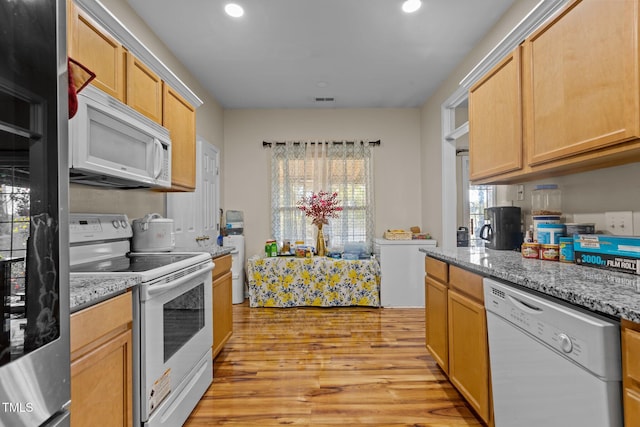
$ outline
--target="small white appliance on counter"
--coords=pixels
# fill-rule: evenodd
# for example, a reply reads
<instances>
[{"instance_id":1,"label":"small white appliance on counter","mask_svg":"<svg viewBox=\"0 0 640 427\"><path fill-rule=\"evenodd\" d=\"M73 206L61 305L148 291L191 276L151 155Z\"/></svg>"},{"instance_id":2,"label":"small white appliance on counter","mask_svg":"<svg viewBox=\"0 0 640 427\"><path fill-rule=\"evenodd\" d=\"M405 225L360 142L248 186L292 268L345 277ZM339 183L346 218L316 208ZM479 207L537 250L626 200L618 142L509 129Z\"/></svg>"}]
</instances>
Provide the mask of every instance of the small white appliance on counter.
<instances>
[{"instance_id":1,"label":"small white appliance on counter","mask_svg":"<svg viewBox=\"0 0 640 427\"><path fill-rule=\"evenodd\" d=\"M579 426L584 427L619 427L623 426L622 405L620 326L616 321L518 288L485 277L483 281L487 324L495 427Z\"/></svg>"},{"instance_id":2,"label":"small white appliance on counter","mask_svg":"<svg viewBox=\"0 0 640 427\"><path fill-rule=\"evenodd\" d=\"M159 213L150 213L141 218L132 220L132 229L133 233L132 244L132 250L135 252L163 252L172 251L175 246L174 221L172 219L164 218Z\"/></svg>"},{"instance_id":3,"label":"small white appliance on counter","mask_svg":"<svg viewBox=\"0 0 640 427\"><path fill-rule=\"evenodd\" d=\"M424 264L425 254L419 251L420 248L429 247L434 247L438 244L436 240L419 239L411 240L389 240L377 237L374 241L374 253L380 262L381 272L380 299L382 307L424 307L425 303L424 290Z\"/></svg>"},{"instance_id":4,"label":"small white appliance on counter","mask_svg":"<svg viewBox=\"0 0 640 427\"><path fill-rule=\"evenodd\" d=\"M213 377L212 354L213 337L212 288L212 270L214 265L208 252L170 252L142 253L130 252L131 229L126 214L70 214L69 222L70 238L70 274L89 274L96 277L139 276L141 283L133 288L133 425L137 427L175 427L183 424L211 383Z\"/></svg>"}]
</instances>

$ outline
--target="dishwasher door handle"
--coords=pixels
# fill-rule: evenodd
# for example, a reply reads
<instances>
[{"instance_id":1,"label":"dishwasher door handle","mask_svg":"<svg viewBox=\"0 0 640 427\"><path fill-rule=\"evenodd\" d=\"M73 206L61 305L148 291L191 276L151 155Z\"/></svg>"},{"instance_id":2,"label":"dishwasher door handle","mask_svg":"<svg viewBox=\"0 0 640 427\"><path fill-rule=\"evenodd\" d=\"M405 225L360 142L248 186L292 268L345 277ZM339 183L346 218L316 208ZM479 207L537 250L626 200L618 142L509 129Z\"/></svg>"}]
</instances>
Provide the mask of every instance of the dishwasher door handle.
<instances>
[{"instance_id":1,"label":"dishwasher door handle","mask_svg":"<svg viewBox=\"0 0 640 427\"><path fill-rule=\"evenodd\" d=\"M535 306L528 302L523 301L511 295L507 295L510 301L517 307L529 313L534 314L538 314L543 312L544 310L542 308Z\"/></svg>"}]
</instances>

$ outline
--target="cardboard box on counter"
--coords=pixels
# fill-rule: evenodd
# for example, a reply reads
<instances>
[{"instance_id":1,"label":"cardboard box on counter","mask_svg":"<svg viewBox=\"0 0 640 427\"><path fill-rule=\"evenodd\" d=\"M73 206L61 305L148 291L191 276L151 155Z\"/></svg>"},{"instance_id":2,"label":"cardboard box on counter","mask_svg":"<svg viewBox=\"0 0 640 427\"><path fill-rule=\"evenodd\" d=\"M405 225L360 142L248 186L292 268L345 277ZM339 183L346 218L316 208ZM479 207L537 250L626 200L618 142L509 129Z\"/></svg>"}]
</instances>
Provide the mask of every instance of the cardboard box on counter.
<instances>
[{"instance_id":1,"label":"cardboard box on counter","mask_svg":"<svg viewBox=\"0 0 640 427\"><path fill-rule=\"evenodd\" d=\"M640 237L624 236L600 235L593 234L587 235L580 234L574 236L574 242L575 262L578 264L640 275Z\"/></svg>"}]
</instances>

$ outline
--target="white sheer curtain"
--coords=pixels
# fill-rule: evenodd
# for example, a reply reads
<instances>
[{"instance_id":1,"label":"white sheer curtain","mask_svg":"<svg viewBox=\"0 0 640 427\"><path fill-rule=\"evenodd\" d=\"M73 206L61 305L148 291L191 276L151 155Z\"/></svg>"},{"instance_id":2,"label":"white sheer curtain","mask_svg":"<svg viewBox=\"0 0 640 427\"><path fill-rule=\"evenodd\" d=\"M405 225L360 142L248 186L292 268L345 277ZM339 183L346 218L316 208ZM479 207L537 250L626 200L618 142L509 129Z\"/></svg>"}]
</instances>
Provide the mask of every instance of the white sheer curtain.
<instances>
[{"instance_id":1,"label":"white sheer curtain","mask_svg":"<svg viewBox=\"0 0 640 427\"><path fill-rule=\"evenodd\" d=\"M272 235L278 241L289 240L293 242L297 240L304 240L306 244L314 245L316 228L306 216L297 207L297 202L305 195L322 190L329 192L337 191L343 210L336 219L329 219L329 224L324 226L323 230L329 241L328 248L341 247L346 243L357 242L364 242L370 252L372 248L374 229L373 149L367 142L344 143L329 142L300 142L272 143L271 150L272 191L271 196L272 226Z\"/></svg>"}]
</instances>

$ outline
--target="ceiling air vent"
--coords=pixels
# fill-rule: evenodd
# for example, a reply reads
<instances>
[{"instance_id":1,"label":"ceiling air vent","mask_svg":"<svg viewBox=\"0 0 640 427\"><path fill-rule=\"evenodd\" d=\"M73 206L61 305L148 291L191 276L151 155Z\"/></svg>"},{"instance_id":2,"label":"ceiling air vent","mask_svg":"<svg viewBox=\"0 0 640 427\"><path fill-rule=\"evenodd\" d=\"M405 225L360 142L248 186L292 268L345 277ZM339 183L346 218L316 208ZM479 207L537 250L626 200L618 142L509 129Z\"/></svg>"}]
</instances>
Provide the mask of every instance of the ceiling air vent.
<instances>
[{"instance_id":1,"label":"ceiling air vent","mask_svg":"<svg viewBox=\"0 0 640 427\"><path fill-rule=\"evenodd\" d=\"M316 97L315 100L317 102L334 102L335 100L335 98L333 97Z\"/></svg>"}]
</instances>

